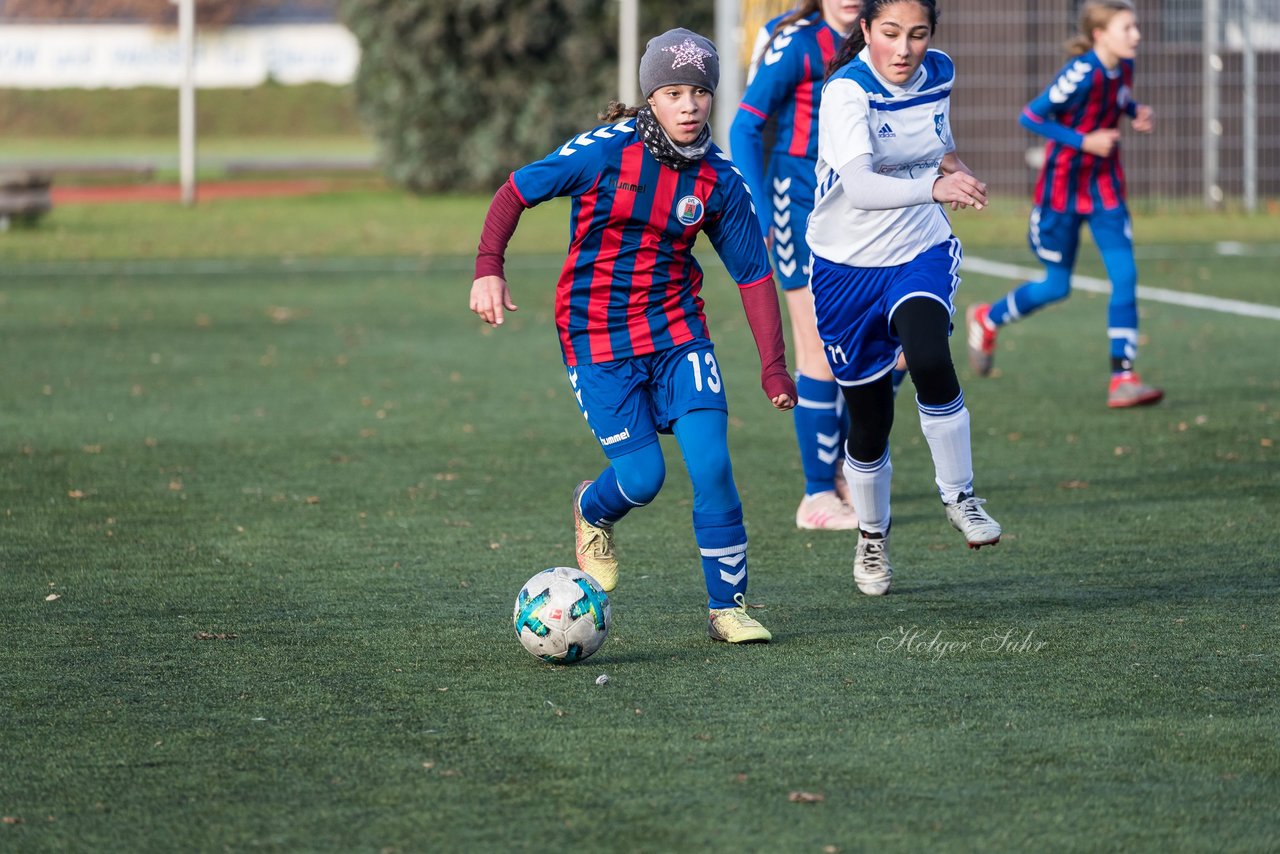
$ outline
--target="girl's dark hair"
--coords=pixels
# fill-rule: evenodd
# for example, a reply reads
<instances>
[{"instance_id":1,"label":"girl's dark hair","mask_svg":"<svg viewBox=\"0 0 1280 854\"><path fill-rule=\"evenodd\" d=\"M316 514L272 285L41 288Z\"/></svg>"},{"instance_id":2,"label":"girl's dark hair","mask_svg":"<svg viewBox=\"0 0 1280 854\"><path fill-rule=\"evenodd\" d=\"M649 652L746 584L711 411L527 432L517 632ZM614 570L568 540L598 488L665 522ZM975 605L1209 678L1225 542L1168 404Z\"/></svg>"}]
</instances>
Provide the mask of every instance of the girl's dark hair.
<instances>
[{"instance_id":1,"label":"girl's dark hair","mask_svg":"<svg viewBox=\"0 0 1280 854\"><path fill-rule=\"evenodd\" d=\"M862 29L864 21L868 28L878 19L885 8L898 3L907 2L916 2L927 11L931 34L936 28L939 15L935 0L864 0L860 13L848 38L828 65L825 76L829 77L854 58L866 45L865 37Z\"/></svg>"},{"instance_id":2,"label":"girl's dark hair","mask_svg":"<svg viewBox=\"0 0 1280 854\"><path fill-rule=\"evenodd\" d=\"M598 113L598 117L601 121L610 122L615 122L623 118L632 117L636 116L640 108L635 106L629 106L617 100L612 100Z\"/></svg>"},{"instance_id":3,"label":"girl's dark hair","mask_svg":"<svg viewBox=\"0 0 1280 854\"><path fill-rule=\"evenodd\" d=\"M790 12L780 19L769 34L769 41L761 48L761 54L751 58L753 62L758 62L774 38L787 27L798 21L821 11L821 0L804 0Z\"/></svg>"}]
</instances>

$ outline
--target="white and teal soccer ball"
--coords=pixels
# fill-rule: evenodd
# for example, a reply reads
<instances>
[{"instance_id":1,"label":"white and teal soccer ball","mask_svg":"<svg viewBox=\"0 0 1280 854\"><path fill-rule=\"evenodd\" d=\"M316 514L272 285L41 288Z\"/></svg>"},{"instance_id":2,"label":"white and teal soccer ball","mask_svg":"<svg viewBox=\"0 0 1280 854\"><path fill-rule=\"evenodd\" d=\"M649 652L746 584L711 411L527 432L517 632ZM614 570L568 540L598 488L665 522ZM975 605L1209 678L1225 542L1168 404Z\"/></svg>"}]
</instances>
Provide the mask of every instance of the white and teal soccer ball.
<instances>
[{"instance_id":1,"label":"white and teal soccer ball","mask_svg":"<svg viewBox=\"0 0 1280 854\"><path fill-rule=\"evenodd\" d=\"M606 639L611 623L611 607L608 597L593 577L576 568L554 567L536 574L521 588L515 603L513 621L516 634L524 648L536 657L552 663L571 663L583 660L597 651Z\"/></svg>"}]
</instances>

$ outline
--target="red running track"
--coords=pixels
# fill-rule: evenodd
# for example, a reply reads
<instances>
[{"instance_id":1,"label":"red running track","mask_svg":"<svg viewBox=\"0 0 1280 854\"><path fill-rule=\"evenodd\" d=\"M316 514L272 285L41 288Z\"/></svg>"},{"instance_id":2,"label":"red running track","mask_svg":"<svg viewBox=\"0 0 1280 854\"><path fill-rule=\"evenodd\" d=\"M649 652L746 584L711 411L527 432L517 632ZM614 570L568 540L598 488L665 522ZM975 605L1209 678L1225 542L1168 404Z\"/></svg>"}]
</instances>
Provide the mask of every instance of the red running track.
<instances>
[{"instance_id":1,"label":"red running track","mask_svg":"<svg viewBox=\"0 0 1280 854\"><path fill-rule=\"evenodd\" d=\"M54 205L73 205L138 202L181 202L181 187L177 184L136 184L132 185L115 185L54 187L50 188L51 200ZM342 182L322 179L294 179L290 180L217 182L198 183L196 187L196 201L205 200L294 196L328 192L345 188Z\"/></svg>"}]
</instances>

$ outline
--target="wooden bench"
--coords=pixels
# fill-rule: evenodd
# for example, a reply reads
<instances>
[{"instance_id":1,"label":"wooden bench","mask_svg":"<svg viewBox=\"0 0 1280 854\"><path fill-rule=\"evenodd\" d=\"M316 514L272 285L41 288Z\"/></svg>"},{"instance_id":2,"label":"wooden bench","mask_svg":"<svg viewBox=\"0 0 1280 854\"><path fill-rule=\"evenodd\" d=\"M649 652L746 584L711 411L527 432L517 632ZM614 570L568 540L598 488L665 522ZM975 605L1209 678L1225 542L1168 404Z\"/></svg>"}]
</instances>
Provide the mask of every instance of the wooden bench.
<instances>
[{"instance_id":1,"label":"wooden bench","mask_svg":"<svg viewBox=\"0 0 1280 854\"><path fill-rule=\"evenodd\" d=\"M52 176L49 172L27 171L0 172L0 231L7 231L13 223L32 225L52 209L51 192Z\"/></svg>"}]
</instances>

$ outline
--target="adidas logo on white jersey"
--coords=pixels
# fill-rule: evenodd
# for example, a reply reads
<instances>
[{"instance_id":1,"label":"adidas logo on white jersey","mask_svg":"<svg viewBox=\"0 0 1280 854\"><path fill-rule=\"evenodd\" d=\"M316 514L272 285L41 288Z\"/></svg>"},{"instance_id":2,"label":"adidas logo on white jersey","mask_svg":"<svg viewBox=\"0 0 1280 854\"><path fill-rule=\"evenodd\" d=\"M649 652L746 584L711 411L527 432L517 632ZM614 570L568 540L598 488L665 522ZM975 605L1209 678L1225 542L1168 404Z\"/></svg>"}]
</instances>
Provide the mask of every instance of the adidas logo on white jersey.
<instances>
[{"instance_id":1,"label":"adidas logo on white jersey","mask_svg":"<svg viewBox=\"0 0 1280 854\"><path fill-rule=\"evenodd\" d=\"M888 123L886 122L878 129L878 137L881 139L896 138L896 134Z\"/></svg>"}]
</instances>

